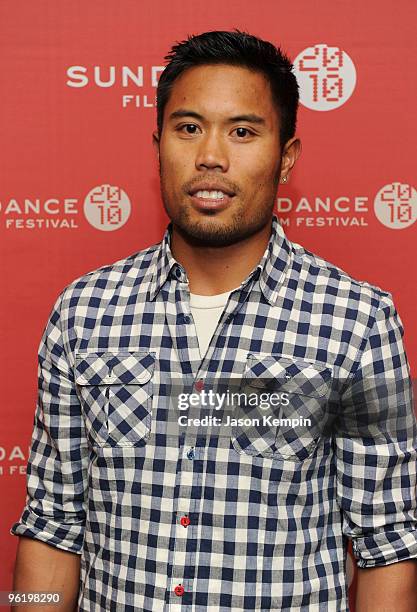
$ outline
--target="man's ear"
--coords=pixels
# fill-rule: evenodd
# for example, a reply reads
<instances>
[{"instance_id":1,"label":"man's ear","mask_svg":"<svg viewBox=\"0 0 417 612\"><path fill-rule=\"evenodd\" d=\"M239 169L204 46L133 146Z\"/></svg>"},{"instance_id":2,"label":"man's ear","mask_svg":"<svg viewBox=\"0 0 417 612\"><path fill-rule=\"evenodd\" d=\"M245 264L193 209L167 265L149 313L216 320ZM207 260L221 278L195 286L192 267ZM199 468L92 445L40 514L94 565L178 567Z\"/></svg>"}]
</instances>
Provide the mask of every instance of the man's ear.
<instances>
[{"instance_id":1,"label":"man's ear","mask_svg":"<svg viewBox=\"0 0 417 612\"><path fill-rule=\"evenodd\" d=\"M157 156L158 162L159 160L159 147L160 139L158 130L155 130L152 134L152 139L153 145Z\"/></svg>"},{"instance_id":2,"label":"man's ear","mask_svg":"<svg viewBox=\"0 0 417 612\"><path fill-rule=\"evenodd\" d=\"M281 164L281 174L280 176L281 182L285 182L288 180L289 174L296 162L301 153L301 142L299 138L293 137L286 143L283 149Z\"/></svg>"}]
</instances>

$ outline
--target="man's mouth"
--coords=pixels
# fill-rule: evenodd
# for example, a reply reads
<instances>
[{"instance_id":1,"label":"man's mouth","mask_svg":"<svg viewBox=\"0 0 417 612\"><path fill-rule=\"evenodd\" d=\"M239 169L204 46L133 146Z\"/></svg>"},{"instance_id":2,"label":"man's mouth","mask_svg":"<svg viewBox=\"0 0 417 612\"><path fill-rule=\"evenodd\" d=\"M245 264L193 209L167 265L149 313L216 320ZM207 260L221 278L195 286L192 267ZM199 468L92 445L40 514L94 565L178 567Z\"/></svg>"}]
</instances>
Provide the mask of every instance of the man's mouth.
<instances>
[{"instance_id":1,"label":"man's mouth","mask_svg":"<svg viewBox=\"0 0 417 612\"><path fill-rule=\"evenodd\" d=\"M230 187L222 182L213 178L212 179L202 180L192 185L188 192L193 206L196 210L203 213L212 214L218 211L220 212L228 207L236 194Z\"/></svg>"},{"instance_id":2,"label":"man's mouth","mask_svg":"<svg viewBox=\"0 0 417 612\"><path fill-rule=\"evenodd\" d=\"M218 189L200 189L190 193L192 203L194 208L201 213L213 214L218 211L222 211L228 207L234 195L230 194Z\"/></svg>"},{"instance_id":3,"label":"man's mouth","mask_svg":"<svg viewBox=\"0 0 417 612\"><path fill-rule=\"evenodd\" d=\"M193 195L193 196L201 199L214 200L221 200L227 197L230 197L226 193L220 190L198 190L198 191L191 195Z\"/></svg>"}]
</instances>

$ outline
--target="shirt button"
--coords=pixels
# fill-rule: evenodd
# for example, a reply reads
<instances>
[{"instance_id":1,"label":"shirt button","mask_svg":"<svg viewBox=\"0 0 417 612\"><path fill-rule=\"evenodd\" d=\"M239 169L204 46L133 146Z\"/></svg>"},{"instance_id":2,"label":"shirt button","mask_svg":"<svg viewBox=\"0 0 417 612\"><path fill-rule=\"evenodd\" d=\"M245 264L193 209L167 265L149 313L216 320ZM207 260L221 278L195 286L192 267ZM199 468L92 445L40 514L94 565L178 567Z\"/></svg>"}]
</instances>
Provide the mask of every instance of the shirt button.
<instances>
[{"instance_id":1,"label":"shirt button","mask_svg":"<svg viewBox=\"0 0 417 612\"><path fill-rule=\"evenodd\" d=\"M187 458L191 460L192 459L194 459L195 455L194 451L195 450L192 449L188 450L187 454Z\"/></svg>"},{"instance_id":2,"label":"shirt button","mask_svg":"<svg viewBox=\"0 0 417 612\"><path fill-rule=\"evenodd\" d=\"M197 380L194 386L197 391L202 391L204 387L204 380L200 379L198 380Z\"/></svg>"},{"instance_id":3,"label":"shirt button","mask_svg":"<svg viewBox=\"0 0 417 612\"><path fill-rule=\"evenodd\" d=\"M190 520L188 516L183 516L182 518L181 516L180 522L183 527L188 527L189 523L190 525Z\"/></svg>"},{"instance_id":4,"label":"shirt button","mask_svg":"<svg viewBox=\"0 0 417 612\"><path fill-rule=\"evenodd\" d=\"M184 593L184 587L181 585L177 585L174 589L174 593L178 596L182 596Z\"/></svg>"},{"instance_id":5,"label":"shirt button","mask_svg":"<svg viewBox=\"0 0 417 612\"><path fill-rule=\"evenodd\" d=\"M191 321L191 320L190 316L186 315L184 315L183 320L185 324L189 324Z\"/></svg>"},{"instance_id":6,"label":"shirt button","mask_svg":"<svg viewBox=\"0 0 417 612\"><path fill-rule=\"evenodd\" d=\"M179 267L177 267L175 271L175 275L178 279L181 278L181 271Z\"/></svg>"}]
</instances>

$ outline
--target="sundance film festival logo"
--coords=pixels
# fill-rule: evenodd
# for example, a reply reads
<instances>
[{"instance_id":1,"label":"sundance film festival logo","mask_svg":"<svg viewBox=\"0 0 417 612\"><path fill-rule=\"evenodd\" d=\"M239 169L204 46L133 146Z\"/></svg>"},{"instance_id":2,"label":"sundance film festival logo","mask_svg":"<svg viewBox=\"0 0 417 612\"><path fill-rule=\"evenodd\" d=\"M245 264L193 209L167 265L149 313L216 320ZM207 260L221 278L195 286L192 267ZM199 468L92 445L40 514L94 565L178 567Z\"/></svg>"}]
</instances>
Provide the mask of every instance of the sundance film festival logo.
<instances>
[{"instance_id":1,"label":"sundance film festival logo","mask_svg":"<svg viewBox=\"0 0 417 612\"><path fill-rule=\"evenodd\" d=\"M417 220L417 192L411 185L398 182L386 185L380 189L375 198L374 203L374 207L375 215L382 224L391 229L403 229L412 225Z\"/></svg>"},{"instance_id":2,"label":"sundance film festival logo","mask_svg":"<svg viewBox=\"0 0 417 612\"><path fill-rule=\"evenodd\" d=\"M277 198L277 212L282 226L287 227L294 225L298 227L331 228L365 228L369 226L373 203L373 212L380 223L391 229L403 229L412 225L417 220L417 191L412 185L395 182L382 187L375 195L357 194L350 195L344 194L337 194L333 196L304 195L295 199L289 195Z\"/></svg>"},{"instance_id":3,"label":"sundance film festival logo","mask_svg":"<svg viewBox=\"0 0 417 612\"><path fill-rule=\"evenodd\" d=\"M43 197L31 196L23 198L14 198L2 199L0 193L0 222L9 230L39 230L43 231L56 230L79 230L79 221L83 214L83 208L86 219L94 228L103 231L113 231L123 226L129 218L131 210L130 200L126 193L120 187L107 184L103 184L90 190L85 198L71 197Z\"/></svg>"},{"instance_id":4,"label":"sundance film festival logo","mask_svg":"<svg viewBox=\"0 0 417 612\"><path fill-rule=\"evenodd\" d=\"M0 441L0 476L11 475L22 476L26 474L26 468L30 450L17 445L12 446L8 445L3 445Z\"/></svg>"},{"instance_id":5,"label":"sundance film festival logo","mask_svg":"<svg viewBox=\"0 0 417 612\"><path fill-rule=\"evenodd\" d=\"M91 225L97 229L104 231L112 231L120 228L126 223L130 215L131 209L131 203L126 193L119 187L106 184L93 188L87 195L84 201L84 213L86 218Z\"/></svg>"},{"instance_id":6,"label":"sundance film festival logo","mask_svg":"<svg viewBox=\"0 0 417 612\"><path fill-rule=\"evenodd\" d=\"M328 111L340 107L349 99L355 89L356 81L356 69L349 55L340 48L323 44L317 44L313 47L307 48L298 54L294 62L294 71L300 87L300 102L309 109L320 111Z\"/></svg>"},{"instance_id":7,"label":"sundance film festival logo","mask_svg":"<svg viewBox=\"0 0 417 612\"><path fill-rule=\"evenodd\" d=\"M107 66L94 65L96 66L73 65L68 67L66 73L67 78L66 85L72 89L93 88L97 88L104 90L111 88L116 88L123 92L121 99L121 104L123 108L129 107L134 108L154 108L156 105L156 98L155 93L160 75L166 66L138 66L132 67L124 65L120 66L113 65Z\"/></svg>"}]
</instances>

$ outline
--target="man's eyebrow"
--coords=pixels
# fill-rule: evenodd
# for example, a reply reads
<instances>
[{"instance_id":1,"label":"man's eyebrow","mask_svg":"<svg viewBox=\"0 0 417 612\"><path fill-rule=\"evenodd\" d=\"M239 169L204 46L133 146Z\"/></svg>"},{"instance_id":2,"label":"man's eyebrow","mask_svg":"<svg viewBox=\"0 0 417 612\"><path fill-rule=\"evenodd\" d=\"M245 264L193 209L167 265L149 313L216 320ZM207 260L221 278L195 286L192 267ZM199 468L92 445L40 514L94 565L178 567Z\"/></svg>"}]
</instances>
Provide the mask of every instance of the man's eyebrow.
<instances>
[{"instance_id":1,"label":"man's eyebrow","mask_svg":"<svg viewBox=\"0 0 417 612\"><path fill-rule=\"evenodd\" d=\"M227 120L228 123L244 122L263 125L266 123L264 118L260 116L253 113L248 113L250 114L244 114L232 117Z\"/></svg>"},{"instance_id":2,"label":"man's eyebrow","mask_svg":"<svg viewBox=\"0 0 417 612\"><path fill-rule=\"evenodd\" d=\"M227 123L245 122L250 123L261 125L265 125L266 122L264 118L254 113L247 114L243 114L231 117L226 120ZM204 121L204 117L198 113L194 111L186 109L179 109L170 114L169 119L174 119L190 117L195 119L199 121Z\"/></svg>"},{"instance_id":3,"label":"man's eyebrow","mask_svg":"<svg viewBox=\"0 0 417 612\"><path fill-rule=\"evenodd\" d=\"M204 120L203 116L196 112L191 110L185 109L179 109L170 114L169 119L175 119L180 118L191 117L200 121Z\"/></svg>"}]
</instances>

